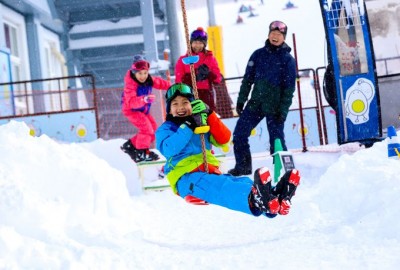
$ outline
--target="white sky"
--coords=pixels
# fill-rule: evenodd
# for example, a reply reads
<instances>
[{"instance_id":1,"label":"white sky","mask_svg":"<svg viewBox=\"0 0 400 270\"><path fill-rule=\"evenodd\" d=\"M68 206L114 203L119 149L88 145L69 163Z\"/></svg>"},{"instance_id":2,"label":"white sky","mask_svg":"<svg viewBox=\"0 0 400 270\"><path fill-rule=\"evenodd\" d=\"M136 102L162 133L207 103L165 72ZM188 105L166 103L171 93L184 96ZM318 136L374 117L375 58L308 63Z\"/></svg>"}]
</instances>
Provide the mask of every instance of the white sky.
<instances>
[{"instance_id":1,"label":"white sky","mask_svg":"<svg viewBox=\"0 0 400 270\"><path fill-rule=\"evenodd\" d=\"M296 193L290 215L273 219L257 218L217 206L191 206L170 191L142 193L137 166L118 148L125 140L96 141L85 144L73 144L57 143L44 135L38 138L29 136L29 129L24 123L12 122L0 127L0 269L382 269L400 269L400 226L398 222L400 207L398 200L400 189L400 160L387 159L387 141L380 142L368 149L360 149L352 144L341 146L331 145L304 153L294 152L295 163L302 175L302 181ZM235 42L229 39L231 46L225 46L225 58L235 60L230 65L243 69L252 51L263 45L269 22L274 19L281 19L289 24L289 34L296 32L298 45L312 47L317 55L322 48L312 36L313 31L300 32L306 25L297 18L308 18L306 1L294 1L300 8L281 12L284 1L264 1L266 6L258 6L258 1L252 1L259 15L269 9L269 17L244 18L246 24L238 26L234 24L240 2L233 8L226 4L224 22L231 20L231 27L224 27L225 37L238 38ZM272 159L265 154L254 157L253 168L267 166L272 169ZM302 66L318 64L321 60L314 56L301 58ZM144 171L144 179L157 179L158 167ZM231 157L221 160L224 173L235 165Z\"/></svg>"}]
</instances>

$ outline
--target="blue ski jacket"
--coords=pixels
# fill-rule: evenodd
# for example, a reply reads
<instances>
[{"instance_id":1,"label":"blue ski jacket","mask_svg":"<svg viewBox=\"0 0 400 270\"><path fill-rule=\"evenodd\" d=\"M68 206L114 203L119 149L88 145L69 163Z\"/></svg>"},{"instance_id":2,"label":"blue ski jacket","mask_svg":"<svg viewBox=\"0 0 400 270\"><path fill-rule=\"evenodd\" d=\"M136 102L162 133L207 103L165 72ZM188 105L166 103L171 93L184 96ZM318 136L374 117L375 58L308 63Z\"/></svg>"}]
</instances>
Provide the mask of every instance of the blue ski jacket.
<instances>
[{"instance_id":1,"label":"blue ski jacket","mask_svg":"<svg viewBox=\"0 0 400 270\"><path fill-rule=\"evenodd\" d=\"M167 161L164 167L164 172L174 192L177 193L176 184L180 177L188 172L192 172L203 166L203 158L201 142L201 138L199 134L195 134L188 126L184 124L178 125L171 121L166 121L156 130L156 147L163 155L167 160ZM219 160L211 153L211 144L219 147L230 142L231 136L231 132L222 122L218 117L215 112L214 112L209 115L207 120L210 130L208 133L204 134L205 140L207 163L213 167L219 167Z\"/></svg>"}]
</instances>

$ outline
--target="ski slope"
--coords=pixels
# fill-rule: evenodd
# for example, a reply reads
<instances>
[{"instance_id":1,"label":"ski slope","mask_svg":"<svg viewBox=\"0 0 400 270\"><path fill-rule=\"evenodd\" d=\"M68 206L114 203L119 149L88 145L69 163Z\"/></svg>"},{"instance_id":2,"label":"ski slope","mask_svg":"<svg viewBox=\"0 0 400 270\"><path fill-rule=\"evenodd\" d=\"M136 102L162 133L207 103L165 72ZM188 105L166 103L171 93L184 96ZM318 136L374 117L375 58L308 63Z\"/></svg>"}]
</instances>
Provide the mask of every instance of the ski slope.
<instances>
[{"instance_id":1,"label":"ski slope","mask_svg":"<svg viewBox=\"0 0 400 270\"><path fill-rule=\"evenodd\" d=\"M288 27L288 31L286 41L293 50L293 33L295 35L299 69L310 68L316 68L321 66L325 66L325 33L319 3L318 1L293 1L299 8L283 10L287 1L283 0L274 0L264 1L264 5L260 5L260 1L251 0L253 1L240 1L215 5L215 10L216 24L222 27L223 39L225 74L225 78L243 76L248 60L253 51L263 46L268 35L268 27L271 21L276 20L280 20L286 23ZM189 10L187 19L190 31L200 26L206 27L208 24L208 13L206 5L202 8ZM249 13L240 13L244 22L241 24L236 24L239 8L241 4L250 5L254 8L255 17L248 17ZM182 30L182 36L181 40L185 40ZM184 43L181 48L187 48ZM304 19L299 20L299 18L308 18ZM183 21L182 16L179 19Z\"/></svg>"}]
</instances>

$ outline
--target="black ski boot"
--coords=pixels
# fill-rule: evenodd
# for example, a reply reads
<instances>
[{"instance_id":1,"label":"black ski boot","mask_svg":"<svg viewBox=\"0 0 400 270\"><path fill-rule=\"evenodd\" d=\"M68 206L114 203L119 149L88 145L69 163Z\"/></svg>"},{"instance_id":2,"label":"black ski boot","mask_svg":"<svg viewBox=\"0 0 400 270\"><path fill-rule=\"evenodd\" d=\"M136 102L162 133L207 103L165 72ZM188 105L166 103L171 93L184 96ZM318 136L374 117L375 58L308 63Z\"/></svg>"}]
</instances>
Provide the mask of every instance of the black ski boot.
<instances>
[{"instance_id":1,"label":"black ski boot","mask_svg":"<svg viewBox=\"0 0 400 270\"><path fill-rule=\"evenodd\" d=\"M144 149L146 150L143 150L145 154L145 161L155 161L160 159L159 155L148 149Z\"/></svg>"},{"instance_id":2,"label":"black ski boot","mask_svg":"<svg viewBox=\"0 0 400 270\"><path fill-rule=\"evenodd\" d=\"M300 183L300 175L298 170L297 169L293 169L288 171L283 175L278 183L272 192L275 196L278 196L279 200L280 207L279 214L282 215L287 215L289 212L291 205L291 199L295 194L297 187Z\"/></svg>"},{"instance_id":3,"label":"black ski boot","mask_svg":"<svg viewBox=\"0 0 400 270\"><path fill-rule=\"evenodd\" d=\"M122 151L123 151L129 155L133 161L137 163L145 160L146 157L145 152L144 150L140 150L135 148L131 142L131 140L129 139L120 147Z\"/></svg>"},{"instance_id":4,"label":"black ski boot","mask_svg":"<svg viewBox=\"0 0 400 270\"><path fill-rule=\"evenodd\" d=\"M278 213L280 209L280 205L278 199L278 197L272 194L271 181L272 180L269 169L266 167L261 167L254 172L254 182L250 196L250 203L260 210L265 213L274 215Z\"/></svg>"},{"instance_id":5,"label":"black ski boot","mask_svg":"<svg viewBox=\"0 0 400 270\"><path fill-rule=\"evenodd\" d=\"M235 158L236 162L235 167L229 170L228 169L228 174L230 174L233 176L251 175L252 173L252 160L251 153L249 152L238 154L236 154L243 150L241 149L234 144Z\"/></svg>"}]
</instances>

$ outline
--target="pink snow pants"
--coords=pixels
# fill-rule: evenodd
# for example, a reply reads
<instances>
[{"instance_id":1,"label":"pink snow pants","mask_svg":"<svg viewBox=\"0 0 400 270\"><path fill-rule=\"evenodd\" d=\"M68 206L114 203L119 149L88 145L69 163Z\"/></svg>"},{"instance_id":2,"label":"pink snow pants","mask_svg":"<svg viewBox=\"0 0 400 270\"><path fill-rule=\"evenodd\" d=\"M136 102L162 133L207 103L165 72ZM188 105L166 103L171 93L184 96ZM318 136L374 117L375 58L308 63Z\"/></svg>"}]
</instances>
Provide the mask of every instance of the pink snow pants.
<instances>
[{"instance_id":1,"label":"pink snow pants","mask_svg":"<svg viewBox=\"0 0 400 270\"><path fill-rule=\"evenodd\" d=\"M151 115L140 112L125 111L123 112L127 119L139 130L131 139L132 144L134 145L136 149L149 149L151 145L155 139L155 132L157 128L157 124L155 120Z\"/></svg>"}]
</instances>

